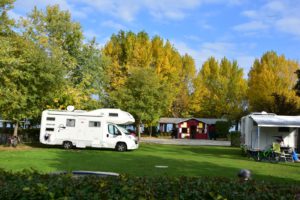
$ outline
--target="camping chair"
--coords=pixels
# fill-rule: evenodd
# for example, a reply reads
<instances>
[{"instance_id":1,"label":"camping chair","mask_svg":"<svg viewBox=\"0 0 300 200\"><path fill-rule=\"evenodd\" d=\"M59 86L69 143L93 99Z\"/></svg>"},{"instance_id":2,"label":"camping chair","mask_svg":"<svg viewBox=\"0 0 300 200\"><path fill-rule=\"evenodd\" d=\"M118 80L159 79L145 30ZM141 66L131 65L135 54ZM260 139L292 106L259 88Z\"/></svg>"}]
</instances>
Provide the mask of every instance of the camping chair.
<instances>
[{"instance_id":1,"label":"camping chair","mask_svg":"<svg viewBox=\"0 0 300 200\"><path fill-rule=\"evenodd\" d=\"M279 143L273 143L273 149L274 153L278 155L279 157L279 162L281 158L282 159L286 162L288 158L290 161L294 161L293 160L291 153L285 151L281 151L281 148Z\"/></svg>"}]
</instances>

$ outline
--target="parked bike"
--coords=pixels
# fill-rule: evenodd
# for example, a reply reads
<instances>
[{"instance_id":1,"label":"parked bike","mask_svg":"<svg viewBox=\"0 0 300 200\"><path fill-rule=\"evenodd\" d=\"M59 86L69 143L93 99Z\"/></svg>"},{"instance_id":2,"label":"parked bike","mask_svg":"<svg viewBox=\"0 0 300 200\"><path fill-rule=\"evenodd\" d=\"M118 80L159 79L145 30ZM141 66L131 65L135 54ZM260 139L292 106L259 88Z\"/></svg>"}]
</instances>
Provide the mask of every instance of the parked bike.
<instances>
[{"instance_id":1,"label":"parked bike","mask_svg":"<svg viewBox=\"0 0 300 200\"><path fill-rule=\"evenodd\" d=\"M18 143L18 141L19 141L17 136L12 136L8 138L7 142L8 146L16 147Z\"/></svg>"}]
</instances>

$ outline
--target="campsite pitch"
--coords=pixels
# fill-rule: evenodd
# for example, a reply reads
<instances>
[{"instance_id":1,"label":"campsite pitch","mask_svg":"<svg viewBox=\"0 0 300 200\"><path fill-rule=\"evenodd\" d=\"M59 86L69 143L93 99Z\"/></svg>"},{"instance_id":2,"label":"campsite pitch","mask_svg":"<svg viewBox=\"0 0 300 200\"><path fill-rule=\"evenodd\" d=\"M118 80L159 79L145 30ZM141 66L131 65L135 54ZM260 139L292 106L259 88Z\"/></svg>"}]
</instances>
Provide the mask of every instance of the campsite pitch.
<instances>
[{"instance_id":1,"label":"campsite pitch","mask_svg":"<svg viewBox=\"0 0 300 200\"><path fill-rule=\"evenodd\" d=\"M26 169L33 169L44 173L60 171L72 171L76 170L97 171L102 171L139 176L202 176L224 177L235 178L240 169L250 169L253 179L262 180L285 181L289 182L300 181L300 163L277 163L277 164L262 162L257 162L242 156L240 148L208 146L188 146L170 145L148 144L142 143L138 150L126 152L117 152L110 150L88 149L79 149L65 150L58 148L16 147L18 148L6 147L1 147L0 152L0 168L13 171L20 171Z\"/></svg>"}]
</instances>

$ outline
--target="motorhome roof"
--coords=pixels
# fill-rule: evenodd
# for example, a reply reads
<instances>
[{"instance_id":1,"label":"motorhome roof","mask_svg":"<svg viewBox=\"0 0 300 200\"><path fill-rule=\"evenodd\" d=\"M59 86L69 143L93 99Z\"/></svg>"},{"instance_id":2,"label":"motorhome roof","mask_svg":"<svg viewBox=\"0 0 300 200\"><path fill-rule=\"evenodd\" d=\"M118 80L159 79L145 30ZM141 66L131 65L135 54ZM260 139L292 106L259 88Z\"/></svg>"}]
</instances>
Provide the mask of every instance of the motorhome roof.
<instances>
[{"instance_id":1,"label":"motorhome roof","mask_svg":"<svg viewBox=\"0 0 300 200\"><path fill-rule=\"evenodd\" d=\"M264 111L260 112L253 112L249 114L252 115L272 115L273 116L277 114L273 113L268 113Z\"/></svg>"},{"instance_id":2,"label":"motorhome roof","mask_svg":"<svg viewBox=\"0 0 300 200\"><path fill-rule=\"evenodd\" d=\"M102 117L105 115L102 113L95 113L90 111L76 110L72 111L62 110L45 110L47 111L49 115L65 115L82 116L89 116L98 117Z\"/></svg>"}]
</instances>

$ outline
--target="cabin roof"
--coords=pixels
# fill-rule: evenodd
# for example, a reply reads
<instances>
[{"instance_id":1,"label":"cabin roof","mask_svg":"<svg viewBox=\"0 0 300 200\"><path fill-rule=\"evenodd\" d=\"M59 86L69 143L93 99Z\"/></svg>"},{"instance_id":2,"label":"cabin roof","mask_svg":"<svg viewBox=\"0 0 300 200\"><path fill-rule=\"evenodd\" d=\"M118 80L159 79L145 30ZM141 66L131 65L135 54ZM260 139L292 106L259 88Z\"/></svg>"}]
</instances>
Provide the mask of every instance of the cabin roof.
<instances>
[{"instance_id":1,"label":"cabin roof","mask_svg":"<svg viewBox=\"0 0 300 200\"><path fill-rule=\"evenodd\" d=\"M178 124L189 120L193 120L193 119L204 123L207 124L216 124L217 121L228 121L225 119L209 118L160 118L159 123L166 124Z\"/></svg>"},{"instance_id":2,"label":"cabin roof","mask_svg":"<svg viewBox=\"0 0 300 200\"><path fill-rule=\"evenodd\" d=\"M250 117L259 125L257 126L266 127L300 127L300 116L292 116L274 115L250 115Z\"/></svg>"}]
</instances>

